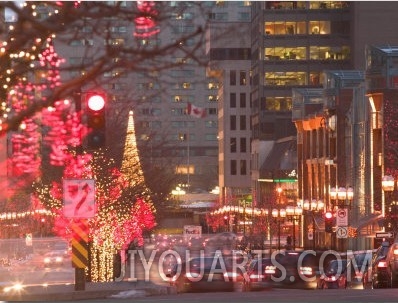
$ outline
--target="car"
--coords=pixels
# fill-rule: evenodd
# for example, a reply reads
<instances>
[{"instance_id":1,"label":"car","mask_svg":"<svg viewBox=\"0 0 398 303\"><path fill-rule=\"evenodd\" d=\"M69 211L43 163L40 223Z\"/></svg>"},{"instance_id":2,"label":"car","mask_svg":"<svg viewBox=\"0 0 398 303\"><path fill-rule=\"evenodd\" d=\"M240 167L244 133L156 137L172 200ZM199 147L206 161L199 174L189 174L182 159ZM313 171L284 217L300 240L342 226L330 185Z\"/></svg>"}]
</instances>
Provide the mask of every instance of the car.
<instances>
[{"instance_id":1,"label":"car","mask_svg":"<svg viewBox=\"0 0 398 303\"><path fill-rule=\"evenodd\" d=\"M67 256L64 251L51 251L49 252L48 252L44 255L43 260L44 267L49 267L60 266L64 264L66 256Z\"/></svg>"},{"instance_id":2,"label":"car","mask_svg":"<svg viewBox=\"0 0 398 303\"><path fill-rule=\"evenodd\" d=\"M390 280L388 276L387 269L387 264L386 257L388 253L390 245L389 241L383 241L380 246L376 251L373 256L371 266L369 266L367 271L363 274L363 288L366 289L381 288L385 288L390 287Z\"/></svg>"},{"instance_id":3,"label":"car","mask_svg":"<svg viewBox=\"0 0 398 303\"><path fill-rule=\"evenodd\" d=\"M253 260L248 266L247 271L247 278L243 278L243 291L250 291L257 290L272 289L272 275L274 275L276 271L276 266L272 262L271 258L261 258L263 259L258 258Z\"/></svg>"},{"instance_id":4,"label":"car","mask_svg":"<svg viewBox=\"0 0 398 303\"><path fill-rule=\"evenodd\" d=\"M349 267L346 271L347 275L347 288L356 289L363 289L363 276L368 270L372 262L372 258L375 251L369 250L359 251L353 252L353 258L349 254L349 261L347 265Z\"/></svg>"},{"instance_id":5,"label":"car","mask_svg":"<svg viewBox=\"0 0 398 303\"><path fill-rule=\"evenodd\" d=\"M390 282L389 286L393 288L397 288L398 286L398 242L395 242L390 246L386 257L386 261L387 271L386 269L387 274L387 278Z\"/></svg>"},{"instance_id":6,"label":"car","mask_svg":"<svg viewBox=\"0 0 398 303\"><path fill-rule=\"evenodd\" d=\"M218 255L211 256L207 256L195 257L174 266L172 270L165 275L170 279L170 285L175 287L177 293L190 292L219 291L234 291L242 282L243 273L241 274L234 272L233 257ZM238 263L244 267L243 263Z\"/></svg>"},{"instance_id":7,"label":"car","mask_svg":"<svg viewBox=\"0 0 398 303\"><path fill-rule=\"evenodd\" d=\"M302 252L296 251L288 251L276 254L275 258L276 266L275 273L272 277L274 287L285 288L283 287L308 289L315 289L317 285L316 274L319 262L318 257L314 254L303 251Z\"/></svg>"},{"instance_id":8,"label":"car","mask_svg":"<svg viewBox=\"0 0 398 303\"><path fill-rule=\"evenodd\" d=\"M326 267L324 273L320 276L319 287L321 289L327 289L346 288L346 280L343 274L345 272L347 265L347 259L336 259L330 261Z\"/></svg>"},{"instance_id":9,"label":"car","mask_svg":"<svg viewBox=\"0 0 398 303\"><path fill-rule=\"evenodd\" d=\"M344 289L349 288L354 289L363 288L363 274L368 271L369 263L370 265L373 253L372 250L355 252L345 255L344 255L339 258L331 260L328 264L325 270L320 279L319 284L319 288L324 289L333 289L342 288Z\"/></svg>"}]
</instances>

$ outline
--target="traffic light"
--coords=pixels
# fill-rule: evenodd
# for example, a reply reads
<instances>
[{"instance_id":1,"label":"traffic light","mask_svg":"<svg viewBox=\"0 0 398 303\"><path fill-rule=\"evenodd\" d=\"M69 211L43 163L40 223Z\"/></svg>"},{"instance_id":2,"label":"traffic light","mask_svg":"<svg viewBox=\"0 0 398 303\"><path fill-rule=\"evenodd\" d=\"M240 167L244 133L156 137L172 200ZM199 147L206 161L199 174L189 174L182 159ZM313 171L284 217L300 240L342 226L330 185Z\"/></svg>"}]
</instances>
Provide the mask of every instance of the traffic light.
<instances>
[{"instance_id":1,"label":"traffic light","mask_svg":"<svg viewBox=\"0 0 398 303\"><path fill-rule=\"evenodd\" d=\"M86 110L87 118L87 125L89 129L89 133L87 139L87 149L97 149L105 146L106 139L105 134L106 129L105 108L106 99L105 94L101 93L87 93L86 100L86 104L87 112Z\"/></svg>"},{"instance_id":2,"label":"traffic light","mask_svg":"<svg viewBox=\"0 0 398 303\"><path fill-rule=\"evenodd\" d=\"M325 215L325 232L331 233L333 232L334 220L332 212L326 212Z\"/></svg>"}]
</instances>

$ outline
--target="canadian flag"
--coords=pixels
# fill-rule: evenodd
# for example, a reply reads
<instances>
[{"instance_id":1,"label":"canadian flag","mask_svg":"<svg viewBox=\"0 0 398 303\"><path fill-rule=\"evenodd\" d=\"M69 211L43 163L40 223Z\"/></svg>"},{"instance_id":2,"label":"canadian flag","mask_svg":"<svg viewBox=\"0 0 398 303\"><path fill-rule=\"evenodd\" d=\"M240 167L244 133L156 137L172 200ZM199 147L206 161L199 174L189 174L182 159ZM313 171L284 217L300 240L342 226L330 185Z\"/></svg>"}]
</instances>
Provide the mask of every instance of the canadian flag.
<instances>
[{"instance_id":1,"label":"canadian flag","mask_svg":"<svg viewBox=\"0 0 398 303\"><path fill-rule=\"evenodd\" d=\"M204 108L199 107L195 106L188 102L187 111L188 115L198 118L202 118L206 116L206 109Z\"/></svg>"}]
</instances>

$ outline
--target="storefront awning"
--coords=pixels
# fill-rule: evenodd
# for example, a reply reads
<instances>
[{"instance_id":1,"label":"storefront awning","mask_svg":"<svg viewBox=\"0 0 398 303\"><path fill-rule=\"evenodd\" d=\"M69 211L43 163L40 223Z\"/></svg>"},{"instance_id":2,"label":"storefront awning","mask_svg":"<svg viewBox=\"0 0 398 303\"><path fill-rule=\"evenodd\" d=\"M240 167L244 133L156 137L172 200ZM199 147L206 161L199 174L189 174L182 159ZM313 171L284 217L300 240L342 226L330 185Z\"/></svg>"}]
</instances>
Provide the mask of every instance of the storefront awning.
<instances>
[{"instance_id":1,"label":"storefront awning","mask_svg":"<svg viewBox=\"0 0 398 303\"><path fill-rule=\"evenodd\" d=\"M358 235L362 229L371 225L378 224L379 227L381 227L383 223L384 219L383 215L381 214L371 214L367 216L366 216L361 219L355 224L353 224L353 227L357 229Z\"/></svg>"}]
</instances>

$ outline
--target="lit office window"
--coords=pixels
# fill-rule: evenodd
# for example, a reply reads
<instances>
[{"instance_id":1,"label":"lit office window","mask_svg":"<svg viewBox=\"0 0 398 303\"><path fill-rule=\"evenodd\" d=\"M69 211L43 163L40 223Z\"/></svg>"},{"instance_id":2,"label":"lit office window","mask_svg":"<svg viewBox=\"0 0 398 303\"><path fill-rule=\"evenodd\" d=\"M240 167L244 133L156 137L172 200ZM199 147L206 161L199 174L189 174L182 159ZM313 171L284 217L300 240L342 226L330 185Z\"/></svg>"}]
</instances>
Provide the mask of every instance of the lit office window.
<instances>
[{"instance_id":1,"label":"lit office window","mask_svg":"<svg viewBox=\"0 0 398 303\"><path fill-rule=\"evenodd\" d=\"M211 102L217 102L218 100L218 96L216 95L208 95L208 101Z\"/></svg>"},{"instance_id":2,"label":"lit office window","mask_svg":"<svg viewBox=\"0 0 398 303\"><path fill-rule=\"evenodd\" d=\"M306 60L307 58L306 52L307 48L305 47L274 47L270 48L265 48L264 51L264 59L267 60Z\"/></svg>"},{"instance_id":3,"label":"lit office window","mask_svg":"<svg viewBox=\"0 0 398 303\"><path fill-rule=\"evenodd\" d=\"M265 107L264 109L262 105L262 109L268 110L271 111L291 111L292 109L292 98L290 97L266 97L265 103Z\"/></svg>"},{"instance_id":4,"label":"lit office window","mask_svg":"<svg viewBox=\"0 0 398 303\"><path fill-rule=\"evenodd\" d=\"M246 71L240 71L239 76L240 77L239 79L239 83L242 87L243 86L247 84L247 75Z\"/></svg>"},{"instance_id":5,"label":"lit office window","mask_svg":"<svg viewBox=\"0 0 398 303\"><path fill-rule=\"evenodd\" d=\"M330 34L331 32L331 30L330 21L310 21L309 24L309 30L311 34L317 34L321 35Z\"/></svg>"},{"instance_id":6,"label":"lit office window","mask_svg":"<svg viewBox=\"0 0 398 303\"><path fill-rule=\"evenodd\" d=\"M264 31L266 35L302 35L307 34L307 23L304 21L295 22L289 21L274 21L272 22L265 22L264 27L265 25L265 27Z\"/></svg>"},{"instance_id":7,"label":"lit office window","mask_svg":"<svg viewBox=\"0 0 398 303\"><path fill-rule=\"evenodd\" d=\"M266 72L265 75L265 85L276 86L288 86L307 85L307 73L305 72Z\"/></svg>"},{"instance_id":8,"label":"lit office window","mask_svg":"<svg viewBox=\"0 0 398 303\"><path fill-rule=\"evenodd\" d=\"M214 80L207 83L209 84L207 85L208 89L212 90L219 89L219 87L220 87L218 82Z\"/></svg>"},{"instance_id":9,"label":"lit office window","mask_svg":"<svg viewBox=\"0 0 398 303\"><path fill-rule=\"evenodd\" d=\"M311 46L310 49L310 59L313 60L348 60L350 57L350 48L347 46Z\"/></svg>"}]
</instances>

